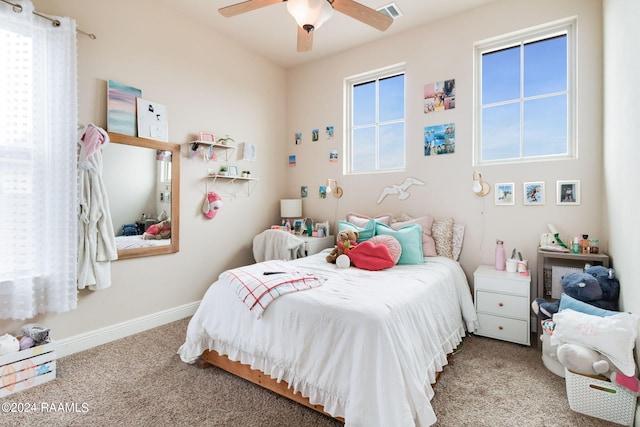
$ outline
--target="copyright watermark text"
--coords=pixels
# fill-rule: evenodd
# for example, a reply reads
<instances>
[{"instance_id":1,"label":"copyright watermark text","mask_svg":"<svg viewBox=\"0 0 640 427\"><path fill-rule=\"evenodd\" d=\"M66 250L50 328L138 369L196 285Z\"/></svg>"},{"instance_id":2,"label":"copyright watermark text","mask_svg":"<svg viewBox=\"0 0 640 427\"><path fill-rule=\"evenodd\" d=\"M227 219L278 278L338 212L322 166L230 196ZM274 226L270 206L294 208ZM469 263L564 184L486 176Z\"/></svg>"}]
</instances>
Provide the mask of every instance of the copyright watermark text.
<instances>
[{"instance_id":1,"label":"copyright watermark text","mask_svg":"<svg viewBox=\"0 0 640 427\"><path fill-rule=\"evenodd\" d=\"M3 413L85 413L89 412L89 405L85 402L2 402L0 405L0 411Z\"/></svg>"}]
</instances>

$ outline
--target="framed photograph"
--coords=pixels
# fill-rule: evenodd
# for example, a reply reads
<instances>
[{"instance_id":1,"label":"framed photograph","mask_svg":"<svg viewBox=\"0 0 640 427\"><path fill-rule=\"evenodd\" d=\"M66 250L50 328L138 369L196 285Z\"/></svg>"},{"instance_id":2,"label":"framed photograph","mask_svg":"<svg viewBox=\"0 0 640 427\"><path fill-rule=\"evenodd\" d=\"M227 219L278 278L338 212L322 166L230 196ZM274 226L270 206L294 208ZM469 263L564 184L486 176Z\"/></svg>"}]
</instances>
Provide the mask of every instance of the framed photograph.
<instances>
[{"instance_id":1,"label":"framed photograph","mask_svg":"<svg viewBox=\"0 0 640 427\"><path fill-rule=\"evenodd\" d=\"M199 135L199 141L206 142L215 143L216 141L215 135L213 133L207 132L200 132Z\"/></svg>"},{"instance_id":2,"label":"framed photograph","mask_svg":"<svg viewBox=\"0 0 640 427\"><path fill-rule=\"evenodd\" d=\"M557 195L557 205L580 205L580 180L568 180L566 181L556 181Z\"/></svg>"},{"instance_id":3,"label":"framed photograph","mask_svg":"<svg viewBox=\"0 0 640 427\"><path fill-rule=\"evenodd\" d=\"M237 165L233 165L231 164L227 166L228 174L229 177L237 177L239 176L238 171L238 169Z\"/></svg>"},{"instance_id":4,"label":"framed photograph","mask_svg":"<svg viewBox=\"0 0 640 427\"><path fill-rule=\"evenodd\" d=\"M302 219L295 219L293 223L293 230L295 235L301 235L303 234L304 226L303 228L304 220Z\"/></svg>"},{"instance_id":5,"label":"framed photograph","mask_svg":"<svg viewBox=\"0 0 640 427\"><path fill-rule=\"evenodd\" d=\"M495 186L495 205L515 205L514 183L496 183Z\"/></svg>"},{"instance_id":6,"label":"framed photograph","mask_svg":"<svg viewBox=\"0 0 640 427\"><path fill-rule=\"evenodd\" d=\"M539 182L527 182L523 183L523 199L524 205L545 205L545 184L543 180Z\"/></svg>"}]
</instances>

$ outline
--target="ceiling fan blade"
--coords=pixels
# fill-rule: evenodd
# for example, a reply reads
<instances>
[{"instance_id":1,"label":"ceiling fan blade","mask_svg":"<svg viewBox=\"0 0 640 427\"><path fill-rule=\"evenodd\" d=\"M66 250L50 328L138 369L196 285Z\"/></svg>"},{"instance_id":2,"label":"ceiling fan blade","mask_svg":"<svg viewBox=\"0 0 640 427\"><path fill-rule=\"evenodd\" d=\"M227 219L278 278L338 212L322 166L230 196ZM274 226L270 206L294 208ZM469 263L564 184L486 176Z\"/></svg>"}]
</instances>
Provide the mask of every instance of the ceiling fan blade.
<instances>
[{"instance_id":1,"label":"ceiling fan blade","mask_svg":"<svg viewBox=\"0 0 640 427\"><path fill-rule=\"evenodd\" d=\"M287 0L248 0L243 2L235 4L218 9L220 14L226 17L230 17L247 12L248 12L264 7L274 4L282 2Z\"/></svg>"},{"instance_id":2,"label":"ceiling fan blade","mask_svg":"<svg viewBox=\"0 0 640 427\"><path fill-rule=\"evenodd\" d=\"M385 31L390 26L393 21L392 18L364 5L352 0L333 0L331 3L333 8L338 11L375 28L381 31Z\"/></svg>"},{"instance_id":3,"label":"ceiling fan blade","mask_svg":"<svg viewBox=\"0 0 640 427\"><path fill-rule=\"evenodd\" d=\"M297 52L306 52L311 51L313 43L313 30L308 32L302 28L298 26L297 47Z\"/></svg>"}]
</instances>

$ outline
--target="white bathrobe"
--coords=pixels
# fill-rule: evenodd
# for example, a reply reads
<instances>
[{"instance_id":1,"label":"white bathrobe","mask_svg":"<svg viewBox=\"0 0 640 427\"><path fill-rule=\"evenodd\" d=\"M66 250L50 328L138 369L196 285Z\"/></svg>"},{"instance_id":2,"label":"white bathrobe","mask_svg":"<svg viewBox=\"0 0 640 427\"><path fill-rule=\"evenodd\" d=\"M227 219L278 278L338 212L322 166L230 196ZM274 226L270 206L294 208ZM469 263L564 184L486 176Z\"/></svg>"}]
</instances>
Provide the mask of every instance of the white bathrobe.
<instances>
[{"instance_id":1,"label":"white bathrobe","mask_svg":"<svg viewBox=\"0 0 640 427\"><path fill-rule=\"evenodd\" d=\"M117 251L114 232L110 212L107 193L102 178L102 150L110 140L107 133L102 129L90 123L80 141L79 166L79 230L78 253L78 288L83 289L87 287L92 290L104 289L111 285L111 275L110 262L117 259Z\"/></svg>"}]
</instances>

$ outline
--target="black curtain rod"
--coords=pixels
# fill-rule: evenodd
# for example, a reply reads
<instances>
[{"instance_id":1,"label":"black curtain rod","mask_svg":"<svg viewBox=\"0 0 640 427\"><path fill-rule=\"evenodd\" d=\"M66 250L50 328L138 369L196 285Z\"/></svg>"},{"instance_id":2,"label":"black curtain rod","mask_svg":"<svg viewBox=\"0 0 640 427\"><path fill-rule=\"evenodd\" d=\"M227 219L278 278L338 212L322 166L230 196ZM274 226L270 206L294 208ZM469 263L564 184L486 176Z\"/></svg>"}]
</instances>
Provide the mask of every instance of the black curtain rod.
<instances>
[{"instance_id":1,"label":"black curtain rod","mask_svg":"<svg viewBox=\"0 0 640 427\"><path fill-rule=\"evenodd\" d=\"M50 21L54 27L59 27L61 24L59 20L50 17L40 13L34 10L33 14ZM0 0L1 1L12 6L14 12L19 13L23 12L23 8L20 4L16 4L6 0ZM96 38L95 34L88 33L80 29L76 28L76 32L95 40Z\"/></svg>"}]
</instances>

